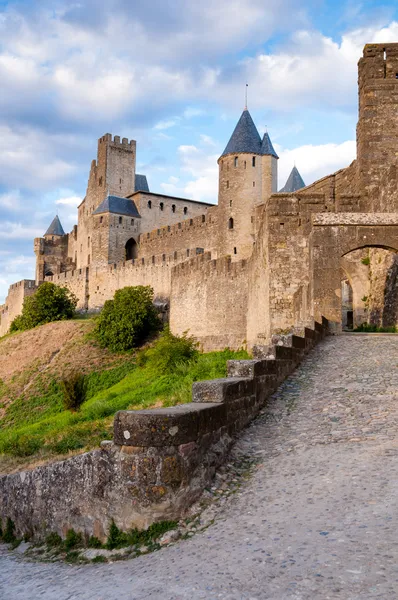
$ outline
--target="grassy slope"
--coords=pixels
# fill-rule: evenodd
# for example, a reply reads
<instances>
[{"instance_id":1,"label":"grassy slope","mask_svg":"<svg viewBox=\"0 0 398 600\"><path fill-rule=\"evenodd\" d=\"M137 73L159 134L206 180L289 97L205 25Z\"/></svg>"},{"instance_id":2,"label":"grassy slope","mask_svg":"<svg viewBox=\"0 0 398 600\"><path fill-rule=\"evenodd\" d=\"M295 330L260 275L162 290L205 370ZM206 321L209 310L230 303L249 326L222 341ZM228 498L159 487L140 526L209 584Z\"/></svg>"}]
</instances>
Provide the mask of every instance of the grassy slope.
<instances>
[{"instance_id":1,"label":"grassy slope","mask_svg":"<svg viewBox=\"0 0 398 600\"><path fill-rule=\"evenodd\" d=\"M246 358L246 352L234 353L227 350L218 353L201 354L197 361L180 365L174 372L160 376L147 367L135 367L132 356L104 357L104 369L98 369L88 373L88 397L79 412L74 413L63 409L63 395L55 375L45 377L34 375L35 384L29 388L29 395L25 392L9 401L0 420L0 472L4 473L46 460L91 448L97 446L102 439L111 439L114 412L123 409L136 409L158 406L168 406L191 401L191 382L226 376L226 361L230 358ZM86 357L92 342L79 338L80 352ZM2 392L0 386L0 402Z\"/></svg>"}]
</instances>

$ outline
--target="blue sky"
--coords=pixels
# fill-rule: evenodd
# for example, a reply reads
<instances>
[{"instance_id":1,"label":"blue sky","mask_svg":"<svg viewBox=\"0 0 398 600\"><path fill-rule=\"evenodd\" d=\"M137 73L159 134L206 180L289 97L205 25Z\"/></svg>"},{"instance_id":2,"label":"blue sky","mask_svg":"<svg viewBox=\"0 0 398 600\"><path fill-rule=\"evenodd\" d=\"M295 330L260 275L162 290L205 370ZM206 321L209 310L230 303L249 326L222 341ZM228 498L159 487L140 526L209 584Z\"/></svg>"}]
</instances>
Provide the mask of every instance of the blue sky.
<instances>
[{"instance_id":1,"label":"blue sky","mask_svg":"<svg viewBox=\"0 0 398 600\"><path fill-rule=\"evenodd\" d=\"M106 132L137 140L138 171L147 174L150 190L217 202L217 158L223 150L244 106L245 81L249 82L249 109L261 133L267 129L280 156L279 169L281 187L295 162L307 184L350 163L355 157L355 128L357 116L357 63L366 42L398 42L398 11L396 2L355 1L227 0L151 0L108 0L105 4L94 0L44 0L0 1L0 303L4 300L9 283L34 276L33 237L42 235L57 211L68 232L76 221L76 207L85 194L90 161L96 157L96 140Z\"/></svg>"}]
</instances>

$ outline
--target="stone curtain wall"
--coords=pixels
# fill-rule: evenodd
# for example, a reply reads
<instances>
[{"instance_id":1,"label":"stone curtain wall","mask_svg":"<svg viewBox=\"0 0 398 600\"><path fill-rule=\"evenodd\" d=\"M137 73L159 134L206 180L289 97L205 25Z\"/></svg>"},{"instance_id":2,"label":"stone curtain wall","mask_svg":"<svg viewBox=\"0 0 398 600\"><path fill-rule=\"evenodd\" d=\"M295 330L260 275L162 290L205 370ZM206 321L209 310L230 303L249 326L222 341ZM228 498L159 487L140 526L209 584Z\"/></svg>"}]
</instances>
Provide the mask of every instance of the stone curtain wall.
<instances>
[{"instance_id":1,"label":"stone curtain wall","mask_svg":"<svg viewBox=\"0 0 398 600\"><path fill-rule=\"evenodd\" d=\"M8 517L14 521L17 536L28 535L36 539L42 539L52 531L64 536L69 528L105 540L112 519L120 529L148 527L153 522L166 519L179 519L210 482L216 470L223 463L236 436L258 412L278 386L296 367L307 352L327 334L327 323L324 319L321 325L317 323L314 330L305 329L304 338L293 335L275 338L275 347L256 347L257 360L228 361L228 378L193 384L192 403L169 408L137 411L121 411L114 417L114 442L102 442L101 449L28 471L0 477L0 516L4 522Z\"/></svg>"},{"instance_id":2,"label":"stone curtain wall","mask_svg":"<svg viewBox=\"0 0 398 600\"><path fill-rule=\"evenodd\" d=\"M208 209L205 214L182 221L175 224L157 228L157 229L140 235L140 257L150 258L154 256L164 255L173 259L176 252L180 260L188 257L187 251L193 248L202 248L206 251L217 249L218 243L218 216L217 207Z\"/></svg>"},{"instance_id":3,"label":"stone curtain wall","mask_svg":"<svg viewBox=\"0 0 398 600\"><path fill-rule=\"evenodd\" d=\"M227 347L238 349L246 346L247 330L248 282L248 270L246 261L232 262L230 257L224 257L213 261L209 252L175 266L172 270L171 284L170 325L172 332L179 335L188 330L199 342L204 351L218 350Z\"/></svg>"},{"instance_id":4,"label":"stone curtain wall","mask_svg":"<svg viewBox=\"0 0 398 600\"><path fill-rule=\"evenodd\" d=\"M7 298L6 299L5 304L0 306L0 337L7 333L12 322L17 316L21 314L25 297L32 295L37 289L34 280L23 280L10 286Z\"/></svg>"},{"instance_id":5,"label":"stone curtain wall","mask_svg":"<svg viewBox=\"0 0 398 600\"><path fill-rule=\"evenodd\" d=\"M160 301L169 303L170 299L171 279L171 268L173 263L167 261L163 261L161 257L156 257L155 263L148 259L143 265L141 259L132 260L127 262L109 265L98 269L93 266L90 270L89 293L89 301L88 306L89 310L99 310L103 305L105 301L113 298L114 294L117 290L127 286L136 286L141 285L153 287L155 301Z\"/></svg>"},{"instance_id":6,"label":"stone curtain wall","mask_svg":"<svg viewBox=\"0 0 398 600\"><path fill-rule=\"evenodd\" d=\"M87 310L89 301L88 291L90 270L88 267L79 269L62 273L58 275L50 276L45 278L45 281L50 281L61 287L65 287L75 294L78 300L77 310Z\"/></svg>"}]
</instances>

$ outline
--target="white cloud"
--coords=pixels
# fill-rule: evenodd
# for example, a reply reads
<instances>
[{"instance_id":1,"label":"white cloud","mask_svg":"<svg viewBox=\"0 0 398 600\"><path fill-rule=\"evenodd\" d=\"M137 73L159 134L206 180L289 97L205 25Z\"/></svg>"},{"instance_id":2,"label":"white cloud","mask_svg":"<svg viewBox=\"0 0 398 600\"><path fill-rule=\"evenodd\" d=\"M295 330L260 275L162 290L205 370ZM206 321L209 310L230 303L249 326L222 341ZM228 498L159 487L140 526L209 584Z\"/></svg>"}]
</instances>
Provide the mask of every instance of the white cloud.
<instances>
[{"instance_id":1,"label":"white cloud","mask_svg":"<svg viewBox=\"0 0 398 600\"><path fill-rule=\"evenodd\" d=\"M306 145L292 149L283 149L275 144L280 159L278 164L279 182L278 189L284 186L292 168L295 163L307 186L314 181L321 178L349 165L356 158L356 143L353 139L339 144Z\"/></svg>"},{"instance_id":2,"label":"white cloud","mask_svg":"<svg viewBox=\"0 0 398 600\"><path fill-rule=\"evenodd\" d=\"M289 110L301 107L319 106L324 109L332 107L336 108L355 107L357 100L357 63L362 54L363 46L367 43L389 42L398 40L398 22L392 22L389 26L381 29L378 26L356 29L343 35L340 44L317 31L309 30L296 31L282 48L272 53L261 53L256 56L248 57L241 61L235 78L218 82L214 92L219 100L226 106L234 102L236 107L241 106L242 84L244 80L249 81L249 107L279 110Z\"/></svg>"},{"instance_id":3,"label":"white cloud","mask_svg":"<svg viewBox=\"0 0 398 600\"><path fill-rule=\"evenodd\" d=\"M75 196L73 195L71 196L63 197L59 199L54 202L58 205L62 205L76 208L81 203L83 199L79 196Z\"/></svg>"},{"instance_id":4,"label":"white cloud","mask_svg":"<svg viewBox=\"0 0 398 600\"><path fill-rule=\"evenodd\" d=\"M19 190L11 190L0 195L0 207L5 208L10 211L17 211L21 209L21 195Z\"/></svg>"},{"instance_id":5,"label":"white cloud","mask_svg":"<svg viewBox=\"0 0 398 600\"><path fill-rule=\"evenodd\" d=\"M183 115L185 119L191 119L195 117L202 116L206 114L204 110L199 108L191 107L187 107L189 108L185 109Z\"/></svg>"},{"instance_id":6,"label":"white cloud","mask_svg":"<svg viewBox=\"0 0 398 600\"><path fill-rule=\"evenodd\" d=\"M198 200L216 203L218 194L218 168L217 161L219 154L213 154L215 142L210 138L201 141L203 146L199 147L192 145L181 145L178 149L178 154L180 162L181 177L170 176L168 181L161 184L162 189L167 194L186 197ZM208 154L208 148L211 139L212 154Z\"/></svg>"},{"instance_id":7,"label":"white cloud","mask_svg":"<svg viewBox=\"0 0 398 600\"><path fill-rule=\"evenodd\" d=\"M11 186L16 185L27 188L39 188L57 181L61 181L72 174L75 169L73 165L57 157L57 145L59 140L55 137L50 135L46 136L38 131L31 128L14 128L0 124L0 184Z\"/></svg>"},{"instance_id":8,"label":"white cloud","mask_svg":"<svg viewBox=\"0 0 398 600\"><path fill-rule=\"evenodd\" d=\"M154 127L155 130L163 130L168 129L175 126L176 124L176 120L170 120L166 121L161 121L157 123Z\"/></svg>"},{"instance_id":9,"label":"white cloud","mask_svg":"<svg viewBox=\"0 0 398 600\"><path fill-rule=\"evenodd\" d=\"M0 238L10 240L32 240L32 244L35 237L41 237L43 232L39 226L32 226L26 225L20 222L14 222L2 221L0 224Z\"/></svg>"}]
</instances>

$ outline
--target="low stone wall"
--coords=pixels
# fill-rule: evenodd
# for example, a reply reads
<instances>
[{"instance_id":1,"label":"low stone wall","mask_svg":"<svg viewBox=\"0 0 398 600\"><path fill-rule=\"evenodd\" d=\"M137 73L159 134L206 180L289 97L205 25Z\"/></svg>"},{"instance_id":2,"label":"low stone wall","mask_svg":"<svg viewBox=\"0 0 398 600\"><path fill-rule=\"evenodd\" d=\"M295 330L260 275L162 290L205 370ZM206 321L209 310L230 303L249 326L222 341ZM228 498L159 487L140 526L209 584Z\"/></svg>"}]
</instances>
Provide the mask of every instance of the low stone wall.
<instances>
[{"instance_id":1,"label":"low stone wall","mask_svg":"<svg viewBox=\"0 0 398 600\"><path fill-rule=\"evenodd\" d=\"M52 531L64 536L70 528L105 540L112 519L120 529L126 530L132 527L145 528L155 521L180 518L206 487L225 458L236 436L257 414L268 398L295 368L310 349L327 334L328 323L325 319L322 324L315 323L315 330L304 329L304 337L293 335L276 338L274 347L255 347L256 358L250 360L228 361L228 378L194 383L192 391L192 403L169 408L135 411L120 411L114 418L114 442L102 442L101 449L28 471L0 477L0 515L3 521L9 517L14 521L17 534L40 538Z\"/></svg>"}]
</instances>

